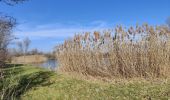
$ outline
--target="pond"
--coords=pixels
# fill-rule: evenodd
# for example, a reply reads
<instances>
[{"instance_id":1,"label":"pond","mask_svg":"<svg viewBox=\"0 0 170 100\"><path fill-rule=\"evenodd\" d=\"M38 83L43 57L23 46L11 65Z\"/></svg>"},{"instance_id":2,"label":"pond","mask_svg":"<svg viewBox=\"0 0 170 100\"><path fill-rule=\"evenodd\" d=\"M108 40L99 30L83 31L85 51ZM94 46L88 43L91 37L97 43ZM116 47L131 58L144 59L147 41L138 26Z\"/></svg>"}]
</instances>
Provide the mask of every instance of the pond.
<instances>
[{"instance_id":1,"label":"pond","mask_svg":"<svg viewBox=\"0 0 170 100\"><path fill-rule=\"evenodd\" d=\"M45 68L53 70L56 70L57 66L57 61L54 59L49 59L46 61L41 63L33 64L33 65Z\"/></svg>"}]
</instances>

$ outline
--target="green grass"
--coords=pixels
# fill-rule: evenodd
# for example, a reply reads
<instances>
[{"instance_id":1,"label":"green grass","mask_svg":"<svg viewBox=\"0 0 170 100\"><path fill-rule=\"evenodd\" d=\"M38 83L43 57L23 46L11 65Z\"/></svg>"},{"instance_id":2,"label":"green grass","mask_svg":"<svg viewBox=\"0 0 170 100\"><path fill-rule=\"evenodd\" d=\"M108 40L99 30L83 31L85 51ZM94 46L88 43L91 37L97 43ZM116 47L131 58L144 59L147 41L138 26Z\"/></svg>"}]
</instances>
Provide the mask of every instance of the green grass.
<instances>
[{"instance_id":1,"label":"green grass","mask_svg":"<svg viewBox=\"0 0 170 100\"><path fill-rule=\"evenodd\" d=\"M139 100L143 99L150 100L158 100L163 99L161 100L166 100L170 99L170 81L164 82L130 82L125 84L121 83L107 83L93 82L82 80L72 78L65 75L55 73L44 69L38 68L31 66L27 66L17 65L19 66L5 68L6 74L6 79L10 79L11 75L13 79L11 82L13 88L11 90L9 87L9 90L14 91L13 95L12 95L14 99L31 100L89 100L121 100ZM6 96L9 98L10 94ZM0 86L2 87L2 82Z\"/></svg>"}]
</instances>

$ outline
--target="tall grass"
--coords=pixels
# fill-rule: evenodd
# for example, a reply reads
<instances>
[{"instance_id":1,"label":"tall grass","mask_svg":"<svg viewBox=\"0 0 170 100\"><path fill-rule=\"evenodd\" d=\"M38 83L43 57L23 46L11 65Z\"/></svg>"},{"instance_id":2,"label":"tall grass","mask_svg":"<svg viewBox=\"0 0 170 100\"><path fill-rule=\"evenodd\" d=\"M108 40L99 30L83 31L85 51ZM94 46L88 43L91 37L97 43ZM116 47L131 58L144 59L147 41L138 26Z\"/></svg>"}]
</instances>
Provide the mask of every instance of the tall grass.
<instances>
[{"instance_id":1,"label":"tall grass","mask_svg":"<svg viewBox=\"0 0 170 100\"><path fill-rule=\"evenodd\" d=\"M134 27L129 27L128 29L121 27L123 26L118 26L114 29L110 29L100 32L95 31L93 34L89 32L85 33L81 35L75 35L74 38L66 40L63 45L58 45L56 49L56 54L59 64L59 71L72 73L76 73L85 75L89 75L95 77L102 77L113 78L117 77L122 78L135 78L133 77L149 78L168 77L170 74L170 31L167 26L150 26L147 24L140 25L142 26L137 25Z\"/></svg>"},{"instance_id":2,"label":"tall grass","mask_svg":"<svg viewBox=\"0 0 170 100\"><path fill-rule=\"evenodd\" d=\"M11 67L11 72L7 73L6 71L4 76L0 81L0 97L1 99L0 100L15 100L15 96L17 92L16 88L18 84L18 83L20 80L14 77L15 76L11 73L13 73L13 69ZM7 75L8 73L8 77L7 79Z\"/></svg>"}]
</instances>

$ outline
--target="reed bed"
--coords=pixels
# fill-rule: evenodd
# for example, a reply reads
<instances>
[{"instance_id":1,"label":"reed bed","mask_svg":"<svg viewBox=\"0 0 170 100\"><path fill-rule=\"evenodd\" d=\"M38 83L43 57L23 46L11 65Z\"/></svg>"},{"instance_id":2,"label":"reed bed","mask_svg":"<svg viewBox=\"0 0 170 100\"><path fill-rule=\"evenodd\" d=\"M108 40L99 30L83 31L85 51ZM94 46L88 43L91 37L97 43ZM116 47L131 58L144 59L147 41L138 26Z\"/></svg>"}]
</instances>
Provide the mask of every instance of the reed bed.
<instances>
[{"instance_id":1,"label":"reed bed","mask_svg":"<svg viewBox=\"0 0 170 100\"><path fill-rule=\"evenodd\" d=\"M58 70L63 72L72 73L76 73L84 75L89 75L95 77L119 78L133 78L137 77L144 78L159 78L163 77L167 78L170 74L170 29L166 26L149 26L147 23L142 25L137 25L134 27L125 28L121 26L118 26L114 29L110 29L102 31L96 31L92 33L88 32L81 34L76 35L72 38L67 40L63 44L56 47L56 56L59 63Z\"/></svg>"}]
</instances>

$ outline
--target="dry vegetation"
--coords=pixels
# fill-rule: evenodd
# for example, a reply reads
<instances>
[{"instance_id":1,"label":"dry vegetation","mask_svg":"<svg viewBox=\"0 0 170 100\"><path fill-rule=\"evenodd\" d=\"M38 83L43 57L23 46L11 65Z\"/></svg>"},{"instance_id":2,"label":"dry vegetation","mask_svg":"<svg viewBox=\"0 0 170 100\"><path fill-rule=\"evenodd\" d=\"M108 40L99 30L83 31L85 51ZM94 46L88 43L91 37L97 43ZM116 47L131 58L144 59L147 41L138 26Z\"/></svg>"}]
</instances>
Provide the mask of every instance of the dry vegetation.
<instances>
[{"instance_id":1,"label":"dry vegetation","mask_svg":"<svg viewBox=\"0 0 170 100\"><path fill-rule=\"evenodd\" d=\"M72 39L66 40L65 43L56 47L56 54L59 64L59 71L70 73L76 73L85 75L89 75L94 77L119 78L132 78L136 77L145 78L158 78L162 77L167 78L170 74L170 29L166 26L150 26L147 24L140 25L142 26L137 25L134 27L129 27L128 29L121 27L123 26L118 26L114 29L107 30L102 32L97 32L97 31L92 34L87 32L82 35L77 35Z\"/></svg>"},{"instance_id":2,"label":"dry vegetation","mask_svg":"<svg viewBox=\"0 0 170 100\"><path fill-rule=\"evenodd\" d=\"M47 59L48 58L43 55L29 55L25 56L13 57L11 63L16 64L26 64L39 63L43 62L47 60Z\"/></svg>"}]
</instances>

